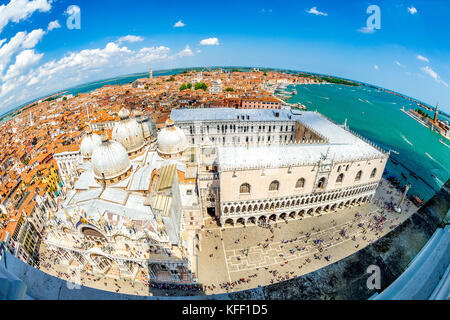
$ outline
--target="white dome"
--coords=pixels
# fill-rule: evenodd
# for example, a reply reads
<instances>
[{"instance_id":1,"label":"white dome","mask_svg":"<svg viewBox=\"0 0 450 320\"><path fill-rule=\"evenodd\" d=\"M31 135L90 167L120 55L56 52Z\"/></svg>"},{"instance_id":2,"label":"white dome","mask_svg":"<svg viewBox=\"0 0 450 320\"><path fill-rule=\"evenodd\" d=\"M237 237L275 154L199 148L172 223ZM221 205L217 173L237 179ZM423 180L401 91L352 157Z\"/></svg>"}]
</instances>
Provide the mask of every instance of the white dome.
<instances>
[{"instance_id":1,"label":"white dome","mask_svg":"<svg viewBox=\"0 0 450 320\"><path fill-rule=\"evenodd\" d=\"M95 149L92 155L92 162L94 177L100 180L105 179L105 180L112 179L121 175L128 171L131 167L131 163L128 157L127 151L125 149L121 144L115 141L110 141L103 137L103 141L100 146Z\"/></svg>"},{"instance_id":2,"label":"white dome","mask_svg":"<svg viewBox=\"0 0 450 320\"><path fill-rule=\"evenodd\" d=\"M165 154L176 154L183 151L187 148L187 140L183 131L183 130L173 125L173 120L168 119L166 123L167 127L163 128L158 134L157 140L158 146L158 152Z\"/></svg>"},{"instance_id":3,"label":"white dome","mask_svg":"<svg viewBox=\"0 0 450 320\"><path fill-rule=\"evenodd\" d=\"M125 108L123 108L119 111L118 115L120 119L125 119L129 118L130 114L129 110Z\"/></svg>"},{"instance_id":4,"label":"white dome","mask_svg":"<svg viewBox=\"0 0 450 320\"><path fill-rule=\"evenodd\" d=\"M145 144L144 136L143 135L143 131L141 127L135 119L129 118L129 111L124 108L119 112L119 117L122 119L114 126L112 133L112 139L120 143L124 146L128 153L131 153L140 150Z\"/></svg>"},{"instance_id":5,"label":"white dome","mask_svg":"<svg viewBox=\"0 0 450 320\"><path fill-rule=\"evenodd\" d=\"M83 157L85 158L89 158L91 157L94 150L102 143L101 138L99 135L90 132L89 131L83 139L80 145L80 151Z\"/></svg>"}]
</instances>

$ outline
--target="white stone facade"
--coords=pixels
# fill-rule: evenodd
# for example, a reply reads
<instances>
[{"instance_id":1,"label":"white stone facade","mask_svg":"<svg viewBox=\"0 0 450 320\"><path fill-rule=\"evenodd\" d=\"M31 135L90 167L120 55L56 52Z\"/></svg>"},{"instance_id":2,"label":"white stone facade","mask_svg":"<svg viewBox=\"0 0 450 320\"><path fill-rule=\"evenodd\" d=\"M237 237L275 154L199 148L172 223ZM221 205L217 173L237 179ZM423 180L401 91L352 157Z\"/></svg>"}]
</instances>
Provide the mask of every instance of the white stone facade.
<instances>
[{"instance_id":1,"label":"white stone facade","mask_svg":"<svg viewBox=\"0 0 450 320\"><path fill-rule=\"evenodd\" d=\"M335 211L340 208L371 200L381 179L387 161L388 155L376 146L352 133L345 127L333 123L317 113L288 110L240 110L223 108L225 109L180 109L172 111L171 117L180 128L185 132L188 142L197 146L212 143L215 149L213 160L202 161L198 177L198 182L204 215L214 209L214 215L222 225L228 223L232 224L291 217L293 218L325 212Z\"/></svg>"}]
</instances>

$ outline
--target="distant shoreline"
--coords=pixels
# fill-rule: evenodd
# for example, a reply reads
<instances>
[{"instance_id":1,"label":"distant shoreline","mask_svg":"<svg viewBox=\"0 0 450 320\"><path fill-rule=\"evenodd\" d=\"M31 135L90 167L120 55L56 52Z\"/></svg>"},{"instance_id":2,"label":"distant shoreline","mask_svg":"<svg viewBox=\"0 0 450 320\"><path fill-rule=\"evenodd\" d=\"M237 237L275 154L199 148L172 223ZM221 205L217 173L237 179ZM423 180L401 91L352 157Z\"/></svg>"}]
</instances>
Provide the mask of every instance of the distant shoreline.
<instances>
[{"instance_id":1,"label":"distant shoreline","mask_svg":"<svg viewBox=\"0 0 450 320\"><path fill-rule=\"evenodd\" d=\"M332 75L321 74L317 73L298 70L283 69L260 67L225 66L212 66L208 67L192 67L154 70L152 75L157 76L162 73L175 72L172 74L178 74L184 71L199 70L217 69L221 68L227 70L250 71L256 68L262 71L273 71L282 72L290 74L302 74L320 77L328 77L340 80L351 82L378 90L384 91L404 98L415 103L428 110L432 110L433 107L421 101L403 94L381 87L359 81L339 77ZM90 90L86 91L86 93L91 92L102 87L97 87L94 85L111 82L110 86L114 82L123 79L136 77L138 79L143 77L149 73L143 72L141 73L133 73L90 82L74 86L30 101L17 107L11 109L0 116L0 123L9 120L15 116L14 113L18 114L22 112L38 101L50 98L67 92L76 91L75 89L84 87L95 86ZM450 115L440 110L439 113L450 119ZM334 83L326 82L329 84L337 84L339 83Z\"/></svg>"}]
</instances>

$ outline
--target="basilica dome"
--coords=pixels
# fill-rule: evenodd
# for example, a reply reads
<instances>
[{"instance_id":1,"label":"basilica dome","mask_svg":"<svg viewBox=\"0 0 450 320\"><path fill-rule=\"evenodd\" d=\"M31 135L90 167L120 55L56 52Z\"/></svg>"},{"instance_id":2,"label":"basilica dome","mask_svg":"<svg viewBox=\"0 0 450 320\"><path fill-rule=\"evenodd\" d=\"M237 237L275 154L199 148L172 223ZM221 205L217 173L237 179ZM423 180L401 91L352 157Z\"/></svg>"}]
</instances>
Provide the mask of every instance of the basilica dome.
<instances>
[{"instance_id":1,"label":"basilica dome","mask_svg":"<svg viewBox=\"0 0 450 320\"><path fill-rule=\"evenodd\" d=\"M127 151L120 143L113 141L108 140L107 136L103 134L101 145L97 147L94 151L92 155L92 162L94 177L99 180L106 180L113 179L117 177L121 176L128 172L131 167L131 163L128 157Z\"/></svg>"},{"instance_id":2,"label":"basilica dome","mask_svg":"<svg viewBox=\"0 0 450 320\"><path fill-rule=\"evenodd\" d=\"M89 130L86 135L82 140L82 141L80 145L80 151L83 158L87 159L91 157L94 150L96 148L102 143L101 138L100 136L94 133L93 133Z\"/></svg>"},{"instance_id":3,"label":"basilica dome","mask_svg":"<svg viewBox=\"0 0 450 320\"><path fill-rule=\"evenodd\" d=\"M166 122L166 127L161 130L158 134L157 140L158 148L158 153L165 155L174 155L183 152L187 147L187 140L183 131L183 130L175 126L172 119L168 119Z\"/></svg>"},{"instance_id":4,"label":"basilica dome","mask_svg":"<svg viewBox=\"0 0 450 320\"><path fill-rule=\"evenodd\" d=\"M115 126L112 132L112 139L118 142L123 145L128 153L129 154L139 151L145 144L142 128L135 119L130 118L130 113L128 109L122 108L119 113L120 120Z\"/></svg>"}]
</instances>

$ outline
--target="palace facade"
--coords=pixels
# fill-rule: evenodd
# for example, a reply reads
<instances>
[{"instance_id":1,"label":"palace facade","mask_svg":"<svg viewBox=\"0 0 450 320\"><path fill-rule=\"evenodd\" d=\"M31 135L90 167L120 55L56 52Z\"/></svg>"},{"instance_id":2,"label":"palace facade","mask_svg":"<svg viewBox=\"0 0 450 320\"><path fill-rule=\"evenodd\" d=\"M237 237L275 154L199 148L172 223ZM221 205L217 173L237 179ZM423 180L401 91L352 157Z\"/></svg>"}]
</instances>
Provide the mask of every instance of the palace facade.
<instances>
[{"instance_id":1,"label":"palace facade","mask_svg":"<svg viewBox=\"0 0 450 320\"><path fill-rule=\"evenodd\" d=\"M222 225L248 224L338 211L343 208L370 201L374 195L382 176L389 154L348 130L346 126L335 124L318 113L283 109L222 109L174 109L164 128L158 132L144 120L148 118L139 114L132 118L128 109L122 109L111 133L111 140L104 134L100 136L87 130L80 144L80 151L55 155L61 175L66 177L64 197L49 222L49 231L45 240L50 249L58 252L62 263L89 269L99 274L132 278L144 278L152 281L189 284L197 281L196 255L201 248L199 233L206 217L213 216Z\"/></svg>"},{"instance_id":2,"label":"palace facade","mask_svg":"<svg viewBox=\"0 0 450 320\"><path fill-rule=\"evenodd\" d=\"M184 130L188 141L192 144L201 146L202 160L199 170L199 186L203 212L213 215L223 224L232 224L293 218L330 212L365 202L370 201L373 197L380 181L389 155L370 142L349 131L347 127L335 124L318 113L287 109L273 110L246 110L221 108L223 109L178 109L172 111L171 117L180 128Z\"/></svg>"}]
</instances>

